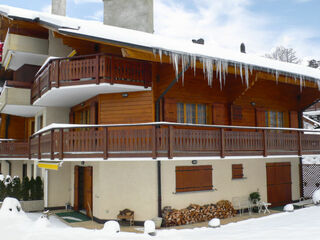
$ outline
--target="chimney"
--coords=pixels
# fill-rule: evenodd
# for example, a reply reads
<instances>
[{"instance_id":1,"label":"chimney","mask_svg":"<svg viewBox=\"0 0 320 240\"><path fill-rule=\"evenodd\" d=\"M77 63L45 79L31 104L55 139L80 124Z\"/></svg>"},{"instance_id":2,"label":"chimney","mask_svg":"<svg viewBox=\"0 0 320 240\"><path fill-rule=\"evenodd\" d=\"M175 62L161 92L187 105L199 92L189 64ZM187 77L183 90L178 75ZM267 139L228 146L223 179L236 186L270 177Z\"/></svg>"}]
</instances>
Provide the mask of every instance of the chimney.
<instances>
[{"instance_id":1,"label":"chimney","mask_svg":"<svg viewBox=\"0 0 320 240\"><path fill-rule=\"evenodd\" d=\"M66 0L52 0L52 14L64 16L66 16Z\"/></svg>"},{"instance_id":2,"label":"chimney","mask_svg":"<svg viewBox=\"0 0 320 240\"><path fill-rule=\"evenodd\" d=\"M246 48L244 43L241 43L240 48L240 52L242 53L246 53Z\"/></svg>"},{"instance_id":3,"label":"chimney","mask_svg":"<svg viewBox=\"0 0 320 240\"><path fill-rule=\"evenodd\" d=\"M109 25L125 28L152 33L154 32L153 9L153 0L104 0L104 24Z\"/></svg>"}]
</instances>

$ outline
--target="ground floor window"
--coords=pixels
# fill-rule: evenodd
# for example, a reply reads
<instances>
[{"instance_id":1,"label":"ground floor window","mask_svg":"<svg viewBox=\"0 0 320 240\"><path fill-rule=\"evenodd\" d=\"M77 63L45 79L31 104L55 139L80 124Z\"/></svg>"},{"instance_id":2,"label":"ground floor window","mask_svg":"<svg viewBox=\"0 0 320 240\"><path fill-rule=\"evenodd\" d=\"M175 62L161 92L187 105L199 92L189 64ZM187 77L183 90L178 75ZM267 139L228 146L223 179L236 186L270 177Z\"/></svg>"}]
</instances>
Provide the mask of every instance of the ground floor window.
<instances>
[{"instance_id":1,"label":"ground floor window","mask_svg":"<svg viewBox=\"0 0 320 240\"><path fill-rule=\"evenodd\" d=\"M180 123L185 123L202 124L206 124L206 119L207 115L206 108L206 104L200 104L182 103L178 103L177 106L177 122Z\"/></svg>"},{"instance_id":2,"label":"ground floor window","mask_svg":"<svg viewBox=\"0 0 320 240\"><path fill-rule=\"evenodd\" d=\"M266 111L265 114L266 122L266 126L269 127L283 127L283 112L270 111Z\"/></svg>"},{"instance_id":3,"label":"ground floor window","mask_svg":"<svg viewBox=\"0 0 320 240\"><path fill-rule=\"evenodd\" d=\"M212 166L210 165L205 165L203 166L177 166L176 169L176 192L187 192L194 191L211 190L213 189L212 180Z\"/></svg>"},{"instance_id":4,"label":"ground floor window","mask_svg":"<svg viewBox=\"0 0 320 240\"><path fill-rule=\"evenodd\" d=\"M27 164L23 164L23 170L22 174L23 178L27 177Z\"/></svg>"}]
</instances>

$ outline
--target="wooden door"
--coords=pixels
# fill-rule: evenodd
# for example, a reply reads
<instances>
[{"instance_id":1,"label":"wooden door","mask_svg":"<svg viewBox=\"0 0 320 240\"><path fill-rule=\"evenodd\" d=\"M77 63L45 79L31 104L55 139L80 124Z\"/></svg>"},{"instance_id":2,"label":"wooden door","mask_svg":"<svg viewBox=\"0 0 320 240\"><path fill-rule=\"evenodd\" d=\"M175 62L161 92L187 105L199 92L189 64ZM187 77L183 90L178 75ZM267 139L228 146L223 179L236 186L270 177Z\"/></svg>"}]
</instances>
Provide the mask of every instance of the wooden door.
<instances>
[{"instance_id":1,"label":"wooden door","mask_svg":"<svg viewBox=\"0 0 320 240\"><path fill-rule=\"evenodd\" d=\"M281 206L292 202L291 175L291 166L290 162L283 162L281 163L267 163L266 167L267 175L267 186L268 202L272 204L272 206Z\"/></svg>"},{"instance_id":2,"label":"wooden door","mask_svg":"<svg viewBox=\"0 0 320 240\"><path fill-rule=\"evenodd\" d=\"M85 167L84 170L84 190L83 188L84 194L84 207L86 210L88 216L91 217L92 217L92 196L92 180L93 168L91 167Z\"/></svg>"},{"instance_id":3,"label":"wooden door","mask_svg":"<svg viewBox=\"0 0 320 240\"><path fill-rule=\"evenodd\" d=\"M74 210L78 211L79 209L79 166L75 166L74 171Z\"/></svg>"}]
</instances>

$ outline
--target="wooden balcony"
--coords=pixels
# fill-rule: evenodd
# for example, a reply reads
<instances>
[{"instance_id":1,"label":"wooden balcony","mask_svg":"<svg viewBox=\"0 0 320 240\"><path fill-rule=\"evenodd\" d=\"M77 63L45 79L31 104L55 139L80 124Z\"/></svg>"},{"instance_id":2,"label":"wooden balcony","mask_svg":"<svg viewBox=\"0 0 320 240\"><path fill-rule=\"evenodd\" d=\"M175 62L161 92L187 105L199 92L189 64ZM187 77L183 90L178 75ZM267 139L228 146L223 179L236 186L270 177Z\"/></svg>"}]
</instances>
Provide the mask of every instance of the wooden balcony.
<instances>
[{"instance_id":1,"label":"wooden balcony","mask_svg":"<svg viewBox=\"0 0 320 240\"><path fill-rule=\"evenodd\" d=\"M28 148L28 144L27 142L23 142L8 140L1 140L0 145L0 158L6 158L7 160L11 158L22 158L27 159L29 150Z\"/></svg>"},{"instance_id":2,"label":"wooden balcony","mask_svg":"<svg viewBox=\"0 0 320 240\"><path fill-rule=\"evenodd\" d=\"M31 137L30 142L30 157L41 159L71 159L98 158L102 159L115 158L129 158L133 157L138 158L147 157L155 159L161 157L163 157L171 159L175 157L201 157L252 156L289 155L299 156L310 154L320 154L320 135L309 130L299 129L283 129L244 127L222 126L206 126L163 123L151 123L147 124L117 125L102 125L74 126L70 125L54 128L38 133Z\"/></svg>"},{"instance_id":3,"label":"wooden balcony","mask_svg":"<svg viewBox=\"0 0 320 240\"><path fill-rule=\"evenodd\" d=\"M151 87L152 81L152 77L151 64L145 61L133 60L107 55L98 54L100 55L92 55L80 56L69 58L59 58L50 60L46 65L42 67L36 76L31 91L31 103L33 103L44 94L53 87L57 88L67 86L71 86L87 84L98 84L102 83L134 85L137 86Z\"/></svg>"}]
</instances>

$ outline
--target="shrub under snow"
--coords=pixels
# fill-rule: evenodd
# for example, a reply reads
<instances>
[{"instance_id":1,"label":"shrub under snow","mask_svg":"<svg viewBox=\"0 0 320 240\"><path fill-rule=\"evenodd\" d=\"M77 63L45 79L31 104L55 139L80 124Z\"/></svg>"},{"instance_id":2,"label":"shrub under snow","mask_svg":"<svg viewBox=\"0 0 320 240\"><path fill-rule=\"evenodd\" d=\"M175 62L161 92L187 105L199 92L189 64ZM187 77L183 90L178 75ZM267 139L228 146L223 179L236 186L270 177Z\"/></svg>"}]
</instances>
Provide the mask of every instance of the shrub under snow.
<instances>
[{"instance_id":1,"label":"shrub under snow","mask_svg":"<svg viewBox=\"0 0 320 240\"><path fill-rule=\"evenodd\" d=\"M2 204L0 211L0 216L25 216L25 214L21 207L21 206L20 202L16 199L14 198L9 197L5 198Z\"/></svg>"},{"instance_id":2,"label":"shrub under snow","mask_svg":"<svg viewBox=\"0 0 320 240\"><path fill-rule=\"evenodd\" d=\"M119 233L120 231L120 226L118 222L114 221L107 221L104 225L103 229L102 230L102 231L107 233L110 234Z\"/></svg>"},{"instance_id":3,"label":"shrub under snow","mask_svg":"<svg viewBox=\"0 0 320 240\"><path fill-rule=\"evenodd\" d=\"M220 227L220 219L216 218L214 218L210 220L208 224L210 228L211 227L213 228Z\"/></svg>"},{"instance_id":4,"label":"shrub under snow","mask_svg":"<svg viewBox=\"0 0 320 240\"><path fill-rule=\"evenodd\" d=\"M320 190L316 190L313 194L312 197L313 203L316 204L320 204Z\"/></svg>"},{"instance_id":5,"label":"shrub under snow","mask_svg":"<svg viewBox=\"0 0 320 240\"><path fill-rule=\"evenodd\" d=\"M155 227L155 223L151 220L146 220L144 223L144 233L146 234L150 234L148 235L154 236L156 232Z\"/></svg>"},{"instance_id":6,"label":"shrub under snow","mask_svg":"<svg viewBox=\"0 0 320 240\"><path fill-rule=\"evenodd\" d=\"M283 210L286 212L293 212L294 210L294 206L292 204L288 204L284 206Z\"/></svg>"}]
</instances>

